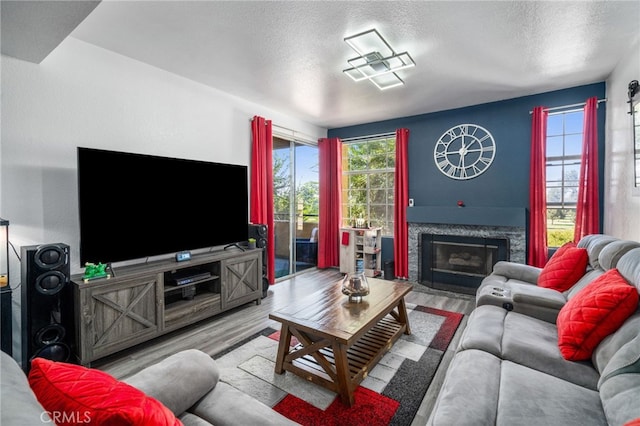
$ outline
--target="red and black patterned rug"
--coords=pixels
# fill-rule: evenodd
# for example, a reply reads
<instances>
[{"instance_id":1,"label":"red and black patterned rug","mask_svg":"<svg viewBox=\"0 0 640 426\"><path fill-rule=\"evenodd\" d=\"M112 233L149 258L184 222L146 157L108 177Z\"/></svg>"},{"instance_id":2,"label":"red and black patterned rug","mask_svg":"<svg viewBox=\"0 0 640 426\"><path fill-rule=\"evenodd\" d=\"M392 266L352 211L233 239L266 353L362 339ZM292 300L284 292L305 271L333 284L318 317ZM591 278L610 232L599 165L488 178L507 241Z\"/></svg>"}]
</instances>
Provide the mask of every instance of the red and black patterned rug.
<instances>
[{"instance_id":1,"label":"red and black patterned rug","mask_svg":"<svg viewBox=\"0 0 640 426\"><path fill-rule=\"evenodd\" d=\"M383 426L410 425L417 411L439 365L463 317L462 314L421 306L413 306L409 313L409 317L412 334L402 336L390 351L355 391L355 403L351 408L342 404L339 397L332 393L333 400L326 406L319 407L290 392L284 392L284 397L274 404L263 401L285 416L305 426L348 426L352 425ZM279 331L268 328L229 349L213 357L223 360L223 366L228 366L231 360L238 362L240 368L244 368L242 380L237 379L238 386L248 386L246 376L253 374L260 376L260 380L270 381L270 377L285 376L291 374L277 375L271 371L256 373L254 369L242 367L243 360L248 359L252 350L248 344L255 339L267 337L277 343ZM235 386L234 378L240 376L226 367L221 371L221 379ZM263 368L270 368L270 364L262 358ZM263 341L257 346L264 347ZM316 386L311 383L304 386ZM243 346L245 350L237 350Z\"/></svg>"}]
</instances>

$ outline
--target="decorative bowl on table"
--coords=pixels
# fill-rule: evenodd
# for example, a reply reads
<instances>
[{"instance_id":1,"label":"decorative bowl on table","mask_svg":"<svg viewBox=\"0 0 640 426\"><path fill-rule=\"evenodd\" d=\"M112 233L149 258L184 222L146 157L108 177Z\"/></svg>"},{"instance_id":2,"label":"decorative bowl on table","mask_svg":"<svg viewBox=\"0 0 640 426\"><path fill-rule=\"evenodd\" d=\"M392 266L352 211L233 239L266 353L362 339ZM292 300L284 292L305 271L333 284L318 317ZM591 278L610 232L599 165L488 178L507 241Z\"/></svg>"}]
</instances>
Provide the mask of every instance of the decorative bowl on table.
<instances>
[{"instance_id":1,"label":"decorative bowl on table","mask_svg":"<svg viewBox=\"0 0 640 426\"><path fill-rule=\"evenodd\" d=\"M345 274L342 283L342 293L349 296L349 302L356 303L362 302L364 296L369 295L370 289L366 276L362 271L350 274Z\"/></svg>"}]
</instances>

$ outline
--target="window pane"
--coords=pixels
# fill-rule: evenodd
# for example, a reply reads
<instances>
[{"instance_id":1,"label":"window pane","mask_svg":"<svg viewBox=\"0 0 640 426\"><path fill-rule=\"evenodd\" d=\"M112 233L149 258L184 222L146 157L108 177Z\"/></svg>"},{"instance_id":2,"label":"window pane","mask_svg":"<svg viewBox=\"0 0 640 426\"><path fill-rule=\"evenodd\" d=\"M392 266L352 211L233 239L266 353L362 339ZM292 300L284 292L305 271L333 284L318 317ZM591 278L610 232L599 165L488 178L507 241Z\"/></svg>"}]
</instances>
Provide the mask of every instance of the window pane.
<instances>
[{"instance_id":1,"label":"window pane","mask_svg":"<svg viewBox=\"0 0 640 426\"><path fill-rule=\"evenodd\" d=\"M366 189L367 180L365 175L361 174L353 174L349 176L348 184L348 188L353 189Z\"/></svg>"},{"instance_id":2,"label":"window pane","mask_svg":"<svg viewBox=\"0 0 640 426\"><path fill-rule=\"evenodd\" d=\"M567 164L564 169L564 174L565 184L577 186L580 174L580 164Z\"/></svg>"},{"instance_id":3,"label":"window pane","mask_svg":"<svg viewBox=\"0 0 640 426\"><path fill-rule=\"evenodd\" d=\"M386 200L386 190L382 189L380 190L374 190L370 191L370 198L369 202L372 204L384 204Z\"/></svg>"},{"instance_id":4,"label":"window pane","mask_svg":"<svg viewBox=\"0 0 640 426\"><path fill-rule=\"evenodd\" d=\"M562 189L560 188L551 188L547 187L546 195L547 201L547 203L560 203L562 199Z\"/></svg>"},{"instance_id":5,"label":"window pane","mask_svg":"<svg viewBox=\"0 0 640 426\"><path fill-rule=\"evenodd\" d=\"M547 121L547 136L562 135L563 133L563 119L561 115L549 115Z\"/></svg>"},{"instance_id":6,"label":"window pane","mask_svg":"<svg viewBox=\"0 0 640 426\"><path fill-rule=\"evenodd\" d=\"M562 166L547 166L546 169L546 177L547 183L549 186L549 182L557 181L561 181L562 179Z\"/></svg>"},{"instance_id":7,"label":"window pane","mask_svg":"<svg viewBox=\"0 0 640 426\"><path fill-rule=\"evenodd\" d=\"M371 174L370 177L369 181L371 189L372 188L385 188L386 186L386 174Z\"/></svg>"},{"instance_id":8,"label":"window pane","mask_svg":"<svg viewBox=\"0 0 640 426\"><path fill-rule=\"evenodd\" d=\"M584 114L582 110L578 112L574 112L562 114L565 118L565 134L582 134L583 130L583 120Z\"/></svg>"},{"instance_id":9,"label":"window pane","mask_svg":"<svg viewBox=\"0 0 640 426\"><path fill-rule=\"evenodd\" d=\"M565 204L569 203L574 204L574 206L577 201L578 197L578 187L565 187L564 194L564 200Z\"/></svg>"},{"instance_id":10,"label":"window pane","mask_svg":"<svg viewBox=\"0 0 640 426\"><path fill-rule=\"evenodd\" d=\"M378 152L372 154L371 156L370 165L370 169L377 170L381 170L386 168L387 166L387 157L388 157L386 153L378 151Z\"/></svg>"},{"instance_id":11,"label":"window pane","mask_svg":"<svg viewBox=\"0 0 640 426\"><path fill-rule=\"evenodd\" d=\"M552 137L547 137L547 143L546 147L547 151L546 153L547 157L558 157L563 155L563 136L554 136Z\"/></svg>"},{"instance_id":12,"label":"window pane","mask_svg":"<svg viewBox=\"0 0 640 426\"><path fill-rule=\"evenodd\" d=\"M573 236L575 221L575 209L548 208L547 211L547 238L549 247L559 247L568 242L573 240Z\"/></svg>"},{"instance_id":13,"label":"window pane","mask_svg":"<svg viewBox=\"0 0 640 426\"><path fill-rule=\"evenodd\" d=\"M387 204L391 206L391 210L393 210L394 202L395 202L394 197L394 192L393 188L386 190L386 200Z\"/></svg>"},{"instance_id":14,"label":"window pane","mask_svg":"<svg viewBox=\"0 0 640 426\"><path fill-rule=\"evenodd\" d=\"M576 155L580 156L582 152L582 138L583 140L582 134L575 134L573 135L567 135L565 138L565 155L569 156Z\"/></svg>"}]
</instances>

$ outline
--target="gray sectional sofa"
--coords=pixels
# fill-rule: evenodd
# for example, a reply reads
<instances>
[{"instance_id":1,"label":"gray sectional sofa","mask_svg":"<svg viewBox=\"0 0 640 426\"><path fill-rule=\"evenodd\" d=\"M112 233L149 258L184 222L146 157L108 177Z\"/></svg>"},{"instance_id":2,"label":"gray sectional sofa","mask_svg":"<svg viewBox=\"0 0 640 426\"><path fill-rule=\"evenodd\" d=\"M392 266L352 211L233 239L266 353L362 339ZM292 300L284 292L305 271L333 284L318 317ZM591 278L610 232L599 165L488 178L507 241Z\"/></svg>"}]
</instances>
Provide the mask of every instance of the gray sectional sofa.
<instances>
[{"instance_id":1,"label":"gray sectional sofa","mask_svg":"<svg viewBox=\"0 0 640 426\"><path fill-rule=\"evenodd\" d=\"M142 370L124 381L163 403L168 408L180 419L185 426L224 425L298 425L252 397L219 380L219 370L214 360L202 351L193 349L180 352ZM12 357L2 351L0 361L0 376L2 377L0 423L4 426L33 426L41 424L53 424L51 420L37 400L29 385L26 375Z\"/></svg>"},{"instance_id":2,"label":"gray sectional sofa","mask_svg":"<svg viewBox=\"0 0 640 426\"><path fill-rule=\"evenodd\" d=\"M592 235L584 238L577 246L587 249L590 260L584 275L571 289L562 293L535 285L541 269L504 262L494 268L494 272L484 280L477 294L477 305L468 320L427 424L433 426L466 425L605 425L622 426L633 420L640 422L640 308L616 331L609 335L596 347L590 361L567 361L559 351L556 318L562 306L588 284L608 270L614 268L640 292L640 244L603 235Z\"/></svg>"}]
</instances>

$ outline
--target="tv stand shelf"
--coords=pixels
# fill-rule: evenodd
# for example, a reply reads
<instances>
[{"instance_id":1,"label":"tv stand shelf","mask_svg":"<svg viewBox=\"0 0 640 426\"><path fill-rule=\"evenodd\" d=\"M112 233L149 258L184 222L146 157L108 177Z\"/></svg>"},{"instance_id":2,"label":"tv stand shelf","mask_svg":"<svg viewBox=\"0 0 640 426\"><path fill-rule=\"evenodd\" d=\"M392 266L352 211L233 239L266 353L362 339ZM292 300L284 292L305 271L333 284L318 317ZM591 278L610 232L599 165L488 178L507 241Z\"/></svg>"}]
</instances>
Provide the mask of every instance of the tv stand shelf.
<instances>
[{"instance_id":1,"label":"tv stand shelf","mask_svg":"<svg viewBox=\"0 0 640 426\"><path fill-rule=\"evenodd\" d=\"M81 274L73 276L76 330L76 343L75 352L80 364L88 366L93 361L183 327L253 301L260 305L262 297L262 249L246 250L222 250L192 256L191 260L179 263L172 259L116 268L114 277L83 282ZM176 273L188 276L192 272L208 272L210 276L177 286L173 280Z\"/></svg>"}]
</instances>

